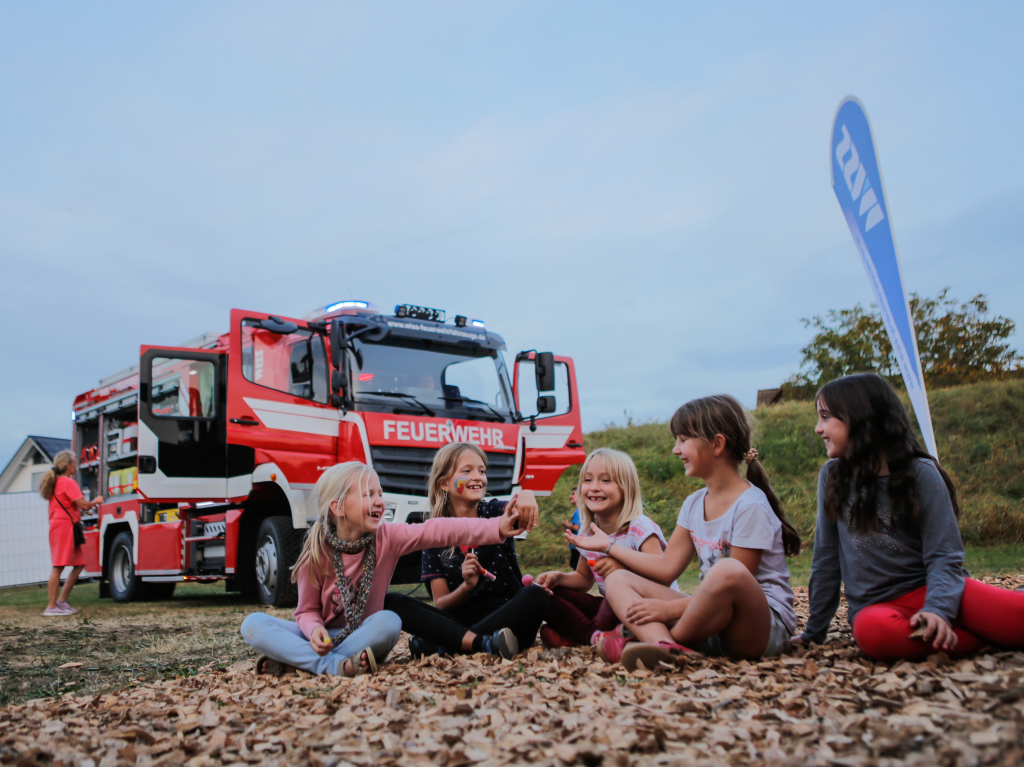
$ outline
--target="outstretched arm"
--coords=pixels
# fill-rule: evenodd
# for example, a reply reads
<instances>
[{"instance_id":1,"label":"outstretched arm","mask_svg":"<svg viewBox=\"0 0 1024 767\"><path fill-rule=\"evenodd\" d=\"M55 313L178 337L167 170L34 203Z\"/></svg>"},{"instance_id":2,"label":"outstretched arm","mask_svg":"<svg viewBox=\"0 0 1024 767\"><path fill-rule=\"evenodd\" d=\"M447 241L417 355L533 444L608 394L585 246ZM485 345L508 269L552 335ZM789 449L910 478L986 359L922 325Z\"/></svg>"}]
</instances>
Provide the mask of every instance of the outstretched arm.
<instances>
[{"instance_id":1,"label":"outstretched arm","mask_svg":"<svg viewBox=\"0 0 1024 767\"><path fill-rule=\"evenodd\" d=\"M566 533L565 538L579 549L593 551L603 551L630 570L644 577L665 585L673 583L685 569L696 553L688 530L677 525L663 553L646 553L642 551L635 551L613 543L609 537L598 528L596 524L591 524L591 534L584 536L578 536Z\"/></svg>"}]
</instances>

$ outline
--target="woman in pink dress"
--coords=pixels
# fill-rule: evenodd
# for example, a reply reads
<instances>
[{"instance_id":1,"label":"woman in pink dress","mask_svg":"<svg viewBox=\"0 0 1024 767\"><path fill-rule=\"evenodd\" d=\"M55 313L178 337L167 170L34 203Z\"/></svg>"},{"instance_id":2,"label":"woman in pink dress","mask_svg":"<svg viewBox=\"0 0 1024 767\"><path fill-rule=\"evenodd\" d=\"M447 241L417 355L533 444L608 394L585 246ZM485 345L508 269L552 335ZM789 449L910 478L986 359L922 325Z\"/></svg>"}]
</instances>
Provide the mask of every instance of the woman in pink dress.
<instances>
[{"instance_id":1,"label":"woman in pink dress","mask_svg":"<svg viewBox=\"0 0 1024 767\"><path fill-rule=\"evenodd\" d=\"M72 477L78 465L73 452L65 450L58 453L54 459L54 468L45 474L40 484L39 491L43 498L49 500L49 538L53 568L48 581L48 604L43 616L65 616L78 612L68 602L69 595L85 564L84 547L74 545L74 524L80 522L80 511L92 509L103 502L102 496L90 501L86 501L81 490ZM61 574L66 566L74 568L61 589L60 584Z\"/></svg>"}]
</instances>

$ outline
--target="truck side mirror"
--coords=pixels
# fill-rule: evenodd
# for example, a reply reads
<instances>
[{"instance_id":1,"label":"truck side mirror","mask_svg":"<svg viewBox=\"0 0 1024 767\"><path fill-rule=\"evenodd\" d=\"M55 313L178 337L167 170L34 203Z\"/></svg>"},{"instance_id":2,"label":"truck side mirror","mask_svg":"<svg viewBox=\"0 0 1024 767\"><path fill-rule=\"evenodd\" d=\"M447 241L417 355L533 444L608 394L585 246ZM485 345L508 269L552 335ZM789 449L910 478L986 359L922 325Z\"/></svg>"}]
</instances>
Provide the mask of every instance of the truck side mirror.
<instances>
[{"instance_id":1,"label":"truck side mirror","mask_svg":"<svg viewBox=\"0 0 1024 767\"><path fill-rule=\"evenodd\" d=\"M554 357L553 353L549 352L537 352L535 359L535 365L536 385L538 392L549 391L553 391L556 387ZM551 412L549 411L539 411L542 412Z\"/></svg>"},{"instance_id":2,"label":"truck side mirror","mask_svg":"<svg viewBox=\"0 0 1024 767\"><path fill-rule=\"evenodd\" d=\"M290 321L286 321L276 316L271 316L259 322L259 327L266 331L281 335L287 335L295 332L299 329L296 324Z\"/></svg>"},{"instance_id":3,"label":"truck side mirror","mask_svg":"<svg viewBox=\"0 0 1024 767\"><path fill-rule=\"evenodd\" d=\"M544 414L553 413L557 411L556 398L554 395L543 395L538 397L537 402L537 410L538 414Z\"/></svg>"},{"instance_id":4,"label":"truck side mirror","mask_svg":"<svg viewBox=\"0 0 1024 767\"><path fill-rule=\"evenodd\" d=\"M340 369L343 351L343 347L347 344L346 332L339 318L332 321L330 329L330 338L331 358L332 364L335 369Z\"/></svg>"}]
</instances>

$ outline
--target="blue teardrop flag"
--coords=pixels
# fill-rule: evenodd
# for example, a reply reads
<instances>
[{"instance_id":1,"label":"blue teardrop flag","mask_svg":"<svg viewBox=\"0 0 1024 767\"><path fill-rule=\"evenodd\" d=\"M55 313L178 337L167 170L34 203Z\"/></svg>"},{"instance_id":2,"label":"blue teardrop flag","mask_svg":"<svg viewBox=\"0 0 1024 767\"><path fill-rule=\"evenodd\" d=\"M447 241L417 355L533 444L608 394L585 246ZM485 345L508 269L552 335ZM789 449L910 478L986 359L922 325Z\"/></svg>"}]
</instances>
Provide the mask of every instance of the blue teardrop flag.
<instances>
[{"instance_id":1,"label":"blue teardrop flag","mask_svg":"<svg viewBox=\"0 0 1024 767\"><path fill-rule=\"evenodd\" d=\"M913 321L905 290L870 124L862 105L855 97L848 97L839 104L833 124L830 162L832 185L869 278L909 396L929 452L937 458L937 452Z\"/></svg>"}]
</instances>

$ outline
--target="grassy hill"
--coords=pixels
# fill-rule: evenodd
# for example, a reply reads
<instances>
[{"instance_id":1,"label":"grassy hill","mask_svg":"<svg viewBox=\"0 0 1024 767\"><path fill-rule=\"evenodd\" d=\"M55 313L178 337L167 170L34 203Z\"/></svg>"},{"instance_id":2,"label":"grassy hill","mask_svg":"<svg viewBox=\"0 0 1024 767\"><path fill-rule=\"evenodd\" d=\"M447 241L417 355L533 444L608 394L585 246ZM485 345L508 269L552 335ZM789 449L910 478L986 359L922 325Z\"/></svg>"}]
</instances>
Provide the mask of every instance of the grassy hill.
<instances>
[{"instance_id":1,"label":"grassy hill","mask_svg":"<svg viewBox=\"0 0 1024 767\"><path fill-rule=\"evenodd\" d=\"M961 527L965 542L971 545L1021 544L1024 537L1024 380L1011 380L935 390L929 396L939 455L958 490L962 512ZM817 475L826 458L820 438L814 432L816 417L812 402L792 402L756 410L757 431L754 443L786 511L808 545L813 538ZM586 450L609 446L630 453L638 468L647 512L670 535L678 510L685 497L703 485L686 477L681 462L671 454L673 440L665 422L622 426L614 426L586 435ZM520 558L527 567L563 566L566 556L559 521L568 515L568 494L578 477L578 466L564 474L550 498L541 499L542 524L520 548Z\"/></svg>"}]
</instances>

